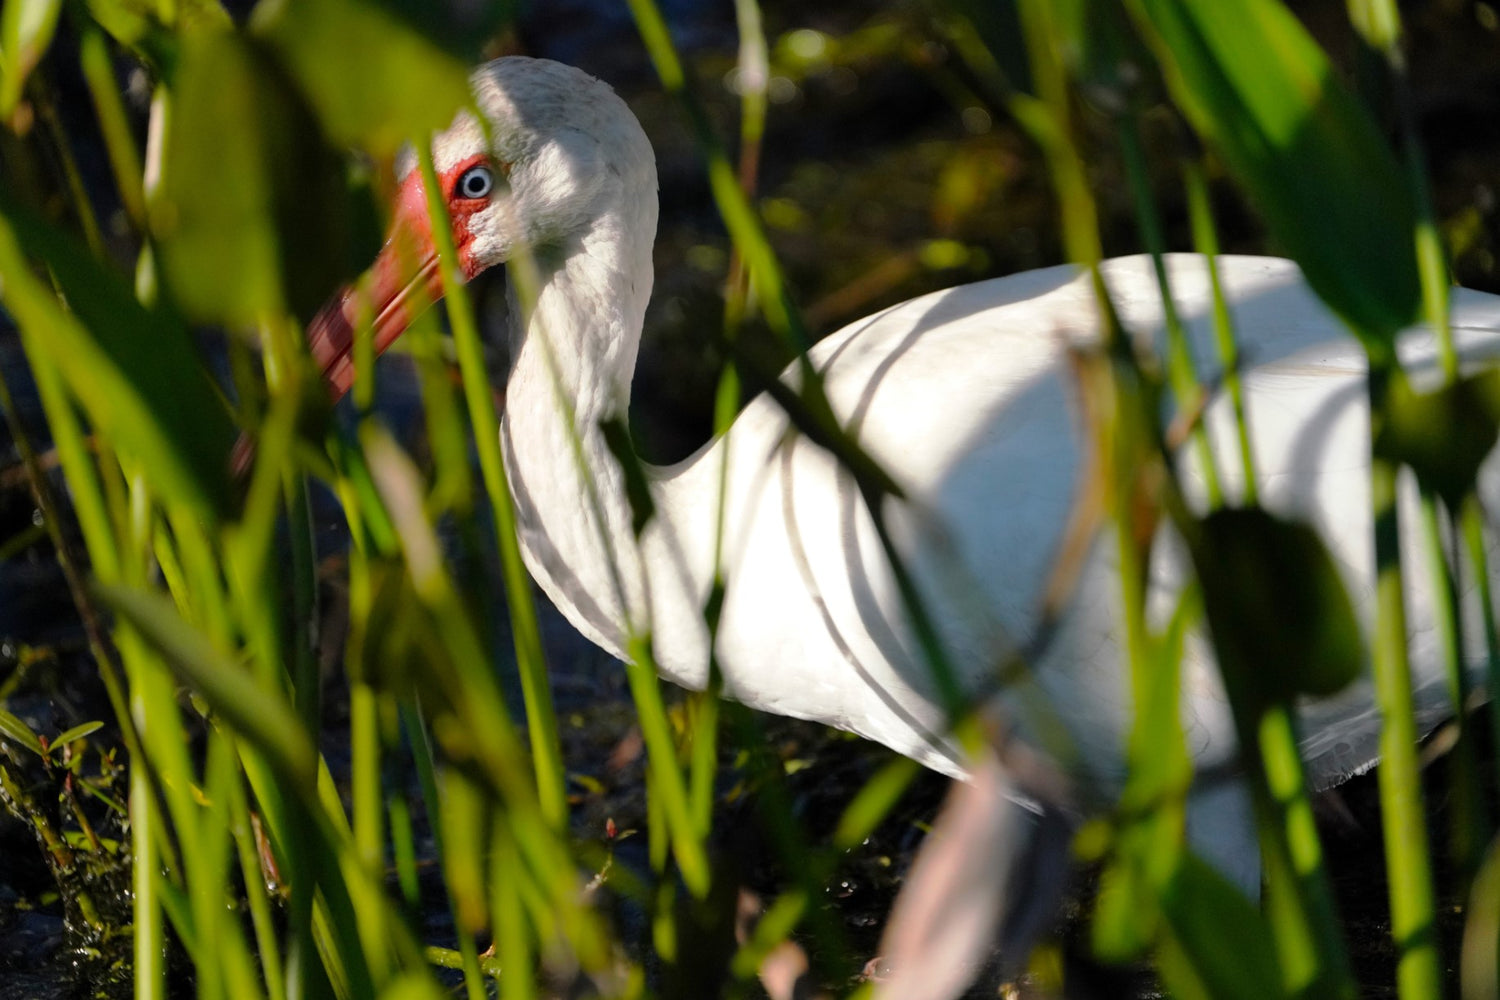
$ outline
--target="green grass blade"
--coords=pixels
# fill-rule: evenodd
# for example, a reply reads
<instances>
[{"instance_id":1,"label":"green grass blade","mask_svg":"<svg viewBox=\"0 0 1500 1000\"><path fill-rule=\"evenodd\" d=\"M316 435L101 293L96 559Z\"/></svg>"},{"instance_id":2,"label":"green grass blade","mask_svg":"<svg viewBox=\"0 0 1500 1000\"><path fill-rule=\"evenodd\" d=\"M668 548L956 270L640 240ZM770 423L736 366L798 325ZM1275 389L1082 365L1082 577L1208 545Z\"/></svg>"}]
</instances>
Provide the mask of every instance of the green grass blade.
<instances>
[{"instance_id":1,"label":"green grass blade","mask_svg":"<svg viewBox=\"0 0 1500 1000\"><path fill-rule=\"evenodd\" d=\"M1442 978L1436 939L1436 917L1429 848L1420 780L1402 580L1396 500L1397 467L1377 454L1371 460L1371 482L1376 561L1376 606L1373 669L1376 698L1383 722L1380 739L1381 765L1378 772L1394 938L1398 954L1397 983L1400 997L1409 1000L1440 995ZM1372 405L1378 413L1384 401L1377 381L1372 377Z\"/></svg>"},{"instance_id":2,"label":"green grass blade","mask_svg":"<svg viewBox=\"0 0 1500 1000\"><path fill-rule=\"evenodd\" d=\"M1240 356L1233 323L1223 291L1218 265L1219 245L1203 164L1200 160L1185 160L1183 165L1186 195L1195 250L1207 258L1213 301L1213 326L1218 358L1223 370L1223 381L1234 416L1243 490L1239 502L1248 507L1256 504L1258 493L1257 477L1240 372Z\"/></svg>"},{"instance_id":3,"label":"green grass blade","mask_svg":"<svg viewBox=\"0 0 1500 1000\"><path fill-rule=\"evenodd\" d=\"M556 718L529 577L521 558L510 490L500 452L499 433L482 346L457 259L429 148L422 144L417 151L443 275L446 302L462 373L464 390L485 486L493 513L517 659L526 706L537 792L545 818L557 829L564 829L567 821L566 772L562 759Z\"/></svg>"},{"instance_id":4,"label":"green grass blade","mask_svg":"<svg viewBox=\"0 0 1500 1000\"><path fill-rule=\"evenodd\" d=\"M93 588L97 597L141 632L188 684L201 693L214 709L271 760L282 774L313 789L316 785L317 755L311 740L300 726L285 724L297 717L294 709L279 692L268 691L254 681L245 668L220 652L210 640L183 620L169 600L155 593L131 587L100 583Z\"/></svg>"},{"instance_id":5,"label":"green grass blade","mask_svg":"<svg viewBox=\"0 0 1500 1000\"><path fill-rule=\"evenodd\" d=\"M1275 0L1131 0L1128 6L1139 28L1153 46L1173 96L1200 134L1222 156L1261 213L1277 242L1300 264L1310 285L1351 327L1373 356L1392 357L1394 334L1417 317L1420 299L1413 239L1414 211L1399 165L1370 117L1340 82L1326 56L1288 10Z\"/></svg>"},{"instance_id":6,"label":"green grass blade","mask_svg":"<svg viewBox=\"0 0 1500 1000\"><path fill-rule=\"evenodd\" d=\"M135 997L139 1000L163 1000L168 994L163 903L157 891L166 878L160 870L156 841L159 835L156 826L163 820L151 793L145 767L132 768L130 779L133 899L132 903L134 943L132 972Z\"/></svg>"}]
</instances>

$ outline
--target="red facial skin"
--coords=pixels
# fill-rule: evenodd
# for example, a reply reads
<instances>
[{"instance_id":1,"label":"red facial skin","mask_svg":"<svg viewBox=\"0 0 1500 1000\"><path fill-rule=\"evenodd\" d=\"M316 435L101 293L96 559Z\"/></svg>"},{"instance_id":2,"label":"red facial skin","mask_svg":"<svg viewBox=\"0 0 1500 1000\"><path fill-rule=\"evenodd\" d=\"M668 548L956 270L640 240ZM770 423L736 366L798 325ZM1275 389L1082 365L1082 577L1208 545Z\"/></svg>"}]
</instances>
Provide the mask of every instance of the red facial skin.
<instances>
[{"instance_id":1,"label":"red facial skin","mask_svg":"<svg viewBox=\"0 0 1500 1000\"><path fill-rule=\"evenodd\" d=\"M373 322L375 355L383 353L424 309L442 297L443 289L421 173L414 168L402 183L396 197L390 235L367 275L368 295ZM319 313L308 327L309 347L334 401L349 391L354 379L352 349L363 297L358 285L341 290ZM472 279L482 268L472 259L470 222L475 213L490 205L491 197L467 198L458 194L457 183L464 173L479 164L489 165L498 180L508 171L483 154L469 158L438 174L464 279Z\"/></svg>"}]
</instances>

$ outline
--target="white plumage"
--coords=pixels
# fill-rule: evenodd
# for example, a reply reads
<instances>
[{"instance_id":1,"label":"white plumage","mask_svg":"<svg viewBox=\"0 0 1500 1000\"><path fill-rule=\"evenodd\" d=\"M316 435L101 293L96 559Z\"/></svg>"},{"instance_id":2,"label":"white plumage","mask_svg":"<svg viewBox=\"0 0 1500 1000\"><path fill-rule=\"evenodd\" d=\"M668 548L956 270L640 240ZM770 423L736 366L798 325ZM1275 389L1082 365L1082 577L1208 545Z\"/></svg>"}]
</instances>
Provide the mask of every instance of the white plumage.
<instances>
[{"instance_id":1,"label":"white plumage","mask_svg":"<svg viewBox=\"0 0 1500 1000\"><path fill-rule=\"evenodd\" d=\"M513 350L502 436L528 567L555 604L591 640L622 657L627 625L651 631L661 672L689 688L706 684L710 648L703 613L712 577L721 462L729 450L723 563L727 587L716 651L727 695L756 708L851 729L952 776L964 774L884 556L852 478L828 452L798 433L770 397L752 399L727 435L674 467L648 470L657 513L636 545L621 470L597 427L625 414L652 274L657 182L651 149L632 114L609 88L573 68L514 57L478 70L474 88L494 134L492 150L475 122L463 118L433 144L465 270L472 275L530 246L542 274L539 296L529 311L512 294ZM906 493L884 501L896 546L915 573L951 659L970 687L983 683L1007 654L1034 638L1041 596L1078 490L1086 444L1065 352L1098 340L1094 294L1076 269L1066 265L951 289L892 307L832 334L810 353L838 418ZM1229 256L1217 262L1248 365L1245 382L1262 503L1273 512L1311 522L1327 542L1365 619L1373 609L1365 367L1361 351L1286 260ZM1007 717L1023 737L1054 754L1093 803L1118 791L1130 713L1117 630L1117 584L1108 539L1096 539L1065 617L1024 681L1000 695ZM1378 722L1366 684L1310 711L1304 745L1314 782L1326 786L1372 763ZM1183 718L1200 767L1227 765L1235 748L1227 707L1204 639L1190 641L1183 673ZM1161 307L1149 258L1107 260L1102 272L1129 331L1159 338ZM1408 529L1410 618L1423 712L1445 712L1433 649L1430 598ZM1205 260L1184 254L1168 260L1174 296L1206 372L1216 367L1207 332L1211 302ZM1474 358L1500 351L1500 297L1457 290L1452 319L1463 354ZM399 292L413 280L436 286L435 269L376 265L380 346L390 343L408 320ZM314 347L336 388L348 385L347 320L334 310L314 333ZM1154 609L1168 607L1185 565L1174 539L1163 535L1152 568ZM1219 400L1206 417L1231 498L1240 495L1229 408ZM420 179L408 175L397 221L422 242ZM1417 369L1433 368L1431 337L1415 332L1402 341L1402 356ZM477 200L467 193L474 169L488 170L494 187ZM1492 459L1481 492L1493 504L1500 486ZM1198 480L1190 457L1182 456L1190 491Z\"/></svg>"}]
</instances>

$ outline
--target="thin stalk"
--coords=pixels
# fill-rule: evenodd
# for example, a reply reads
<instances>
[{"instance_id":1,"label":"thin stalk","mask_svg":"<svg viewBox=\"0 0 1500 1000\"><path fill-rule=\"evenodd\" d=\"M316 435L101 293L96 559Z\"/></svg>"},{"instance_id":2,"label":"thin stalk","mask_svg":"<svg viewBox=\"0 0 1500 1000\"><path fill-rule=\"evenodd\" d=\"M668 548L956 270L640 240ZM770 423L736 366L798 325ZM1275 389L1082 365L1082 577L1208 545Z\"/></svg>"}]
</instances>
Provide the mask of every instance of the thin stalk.
<instances>
[{"instance_id":1,"label":"thin stalk","mask_svg":"<svg viewBox=\"0 0 1500 1000\"><path fill-rule=\"evenodd\" d=\"M1108 471L1107 503L1118 549L1125 656L1138 710L1152 689L1144 594L1149 542L1139 539L1142 496L1159 495L1191 546L1195 517L1188 511L1167 465L1159 490L1151 491L1152 478L1142 470L1151 452L1164 452L1151 389L1135 362L1096 265L1100 251L1094 204L1068 124L1069 85L1060 50L1056 8L1036 0L1020 6L1038 99L1013 95L1008 104L1046 152L1061 205L1067 244L1073 259L1089 268L1103 320L1100 340L1110 363L1100 429ZM1304 812L1288 812L1288 806L1306 801L1291 725L1284 707L1263 712L1231 690L1236 727L1245 756L1260 763L1250 774L1272 891L1268 896L1288 986L1309 995L1346 995L1353 992L1336 935L1336 923L1321 921L1320 894L1324 887L1314 838L1310 846L1302 836ZM1234 687L1235 671L1224 670L1226 685ZM1303 851L1299 857L1290 844L1295 839ZM1306 868L1308 885L1298 875Z\"/></svg>"},{"instance_id":2,"label":"thin stalk","mask_svg":"<svg viewBox=\"0 0 1500 1000\"><path fill-rule=\"evenodd\" d=\"M1445 382L1451 382L1458 376L1458 360L1449 318L1450 277L1441 235L1433 207L1425 151L1422 143L1405 58L1401 44L1402 26L1399 9L1393 0L1348 0L1349 17L1365 44L1377 53L1384 63L1404 161L1406 179L1416 217L1414 238L1424 317L1436 335Z\"/></svg>"},{"instance_id":3,"label":"thin stalk","mask_svg":"<svg viewBox=\"0 0 1500 1000\"><path fill-rule=\"evenodd\" d=\"M1218 269L1219 244L1203 168L1201 160L1186 159L1183 163L1184 179L1191 226L1195 248L1206 257L1213 299L1213 328L1220 361L1223 369L1223 380L1234 415L1243 484L1241 502L1248 507L1257 503L1258 487L1241 377L1238 345Z\"/></svg>"},{"instance_id":4,"label":"thin stalk","mask_svg":"<svg viewBox=\"0 0 1500 1000\"><path fill-rule=\"evenodd\" d=\"M315 630L319 611L317 596L315 533L312 506L305 475L288 470L282 482L283 503L290 545L289 581L292 603L289 658L294 699L302 725L310 733L318 732L322 714L321 681L315 647Z\"/></svg>"},{"instance_id":5,"label":"thin stalk","mask_svg":"<svg viewBox=\"0 0 1500 1000\"><path fill-rule=\"evenodd\" d=\"M118 652L108 640L102 620L83 582L83 562L63 527L65 513L21 422L6 380L0 375L0 407L27 475L28 483L80 619L109 701L121 728L122 740L131 759L144 762L139 733L130 716ZM102 519L103 504L85 447L81 443L82 431L52 369L38 351L36 359L29 356L38 385L51 374L53 379L44 393L44 407L61 417L62 430L54 430L54 442L72 489L75 515L82 506L90 511L90 516ZM111 570L107 553L105 568L94 567L101 578ZM33 365L41 363L45 372L39 374ZM67 460L62 460L63 447L70 451ZM175 851L168 849L168 858L175 858Z\"/></svg>"},{"instance_id":6,"label":"thin stalk","mask_svg":"<svg viewBox=\"0 0 1500 1000\"><path fill-rule=\"evenodd\" d=\"M392 747L401 766L389 768L395 777L388 777L387 784L391 791L384 797L385 817L389 833L392 866L407 920L416 920L421 912L420 888L416 840L411 804L401 787L409 776L406 766L408 762L402 750L399 714L403 706L396 698L387 696L381 699L381 743Z\"/></svg>"},{"instance_id":7,"label":"thin stalk","mask_svg":"<svg viewBox=\"0 0 1500 1000\"><path fill-rule=\"evenodd\" d=\"M811 342L800 315L794 307L776 255L703 106L687 84L685 73L655 0L628 0L629 7L664 89L677 99L687 118L700 154L704 156L711 193L734 246L743 256L757 294L757 302L773 334L796 356L801 389L794 393L775 381L766 387L799 431L835 455L866 492L873 490L880 495L902 496L899 487L843 427L833 412L822 386L822 378L806 355Z\"/></svg>"},{"instance_id":8,"label":"thin stalk","mask_svg":"<svg viewBox=\"0 0 1500 1000\"><path fill-rule=\"evenodd\" d=\"M1254 809L1266 884L1265 907L1279 963L1281 980L1290 994L1312 1000L1324 997L1353 997L1355 988L1323 859L1299 750L1293 708L1285 702L1266 702L1251 680L1258 664L1245 662L1238 647L1215 645L1230 707ZM1190 549L1198 545L1199 521L1190 513L1176 484L1168 479L1163 501Z\"/></svg>"},{"instance_id":9,"label":"thin stalk","mask_svg":"<svg viewBox=\"0 0 1500 1000\"><path fill-rule=\"evenodd\" d=\"M1452 810L1449 819L1449 847L1453 862L1466 876L1476 870L1486 843L1486 824L1472 729L1465 723L1469 684L1463 659L1464 643L1456 578L1450 568L1458 563L1447 557L1442 528L1443 506L1432 490L1422 489L1420 513L1427 573L1434 600L1434 610L1439 655L1456 715L1451 725L1457 728L1456 741L1448 754Z\"/></svg>"},{"instance_id":10,"label":"thin stalk","mask_svg":"<svg viewBox=\"0 0 1500 1000\"><path fill-rule=\"evenodd\" d=\"M710 667L707 689L691 698L694 708L690 765L690 798L701 838L707 836L711 828L714 782L717 766L720 672L715 651L721 606L728 586L724 574L723 549L732 445L727 433L740 409L741 389L738 373L732 361L726 360L715 394L714 435L721 440L714 536L713 581L703 615L709 629ZM735 6L739 38L738 69L740 85L740 151L738 175L740 186L747 199L754 199L768 100L769 70L766 41L757 0L736 0ZM728 273L724 288L723 337L731 355L746 316L749 296L749 275L738 246L732 246Z\"/></svg>"},{"instance_id":11,"label":"thin stalk","mask_svg":"<svg viewBox=\"0 0 1500 1000\"><path fill-rule=\"evenodd\" d=\"M1460 958L1460 987L1463 1000L1488 1000L1500 994L1500 962L1497 958L1497 943L1500 939L1500 839L1490 844L1471 886L1467 903Z\"/></svg>"},{"instance_id":12,"label":"thin stalk","mask_svg":"<svg viewBox=\"0 0 1500 1000\"><path fill-rule=\"evenodd\" d=\"M780 761L769 752L765 740L761 738L752 712L742 706L732 705L730 710L738 744L748 749L750 770L757 783L756 806L757 818L795 886L791 893L805 900L817 899L833 876L843 852L837 849L819 849L808 843L806 834L798 820L795 806L785 781ZM835 967L840 957L852 954L844 929L827 908L814 906L805 911L809 934L817 946L812 952L813 959L828 976L845 975L849 970Z\"/></svg>"},{"instance_id":13,"label":"thin stalk","mask_svg":"<svg viewBox=\"0 0 1500 1000\"><path fill-rule=\"evenodd\" d=\"M415 706L402 703L400 707L402 725L422 790L424 806L437 857L446 858L445 836L437 775L427 728ZM472 1000L483 1000L486 994L474 938L459 919L458 902L444 881L449 910L459 941L459 962L450 967L462 968L466 994ZM427 959L433 960L430 948Z\"/></svg>"},{"instance_id":14,"label":"thin stalk","mask_svg":"<svg viewBox=\"0 0 1500 1000\"><path fill-rule=\"evenodd\" d=\"M458 264L429 145L419 142L417 150L443 276L446 301L485 488L492 507L527 718L538 798L544 819L556 830L567 829L566 775L530 581L520 555L513 504L499 448L499 429L483 358L482 346Z\"/></svg>"},{"instance_id":15,"label":"thin stalk","mask_svg":"<svg viewBox=\"0 0 1500 1000\"><path fill-rule=\"evenodd\" d=\"M241 876L244 883L256 946L256 951L269 1000L287 1000L286 978L277 926L260 861L242 776L237 774L234 780L227 783L229 820L238 856Z\"/></svg>"},{"instance_id":16,"label":"thin stalk","mask_svg":"<svg viewBox=\"0 0 1500 1000\"><path fill-rule=\"evenodd\" d=\"M676 753L669 723L663 705L649 642L638 635L627 638L627 678L636 706L653 779L650 791L659 798L684 883L696 898L706 898L710 885L711 874L704 845L698 834L689 805L683 774L676 764Z\"/></svg>"},{"instance_id":17,"label":"thin stalk","mask_svg":"<svg viewBox=\"0 0 1500 1000\"><path fill-rule=\"evenodd\" d=\"M260 1000L263 996L237 912L228 907L224 887L230 883L233 820L228 801L234 796L228 786L239 781L235 748L230 737L221 730L210 733L203 778L206 806L202 809L197 841L191 850L193 875L188 884L195 924L203 939L212 943L195 967L200 997L224 996L233 1000Z\"/></svg>"},{"instance_id":18,"label":"thin stalk","mask_svg":"<svg viewBox=\"0 0 1500 1000\"><path fill-rule=\"evenodd\" d=\"M379 882L384 878L384 838L382 776L382 749L380 737L378 694L365 679L351 682L349 696L350 725L351 783L354 850L357 858L374 881ZM369 939L380 940L384 935L383 929L373 923L366 933ZM371 914L369 920L379 915Z\"/></svg>"},{"instance_id":19,"label":"thin stalk","mask_svg":"<svg viewBox=\"0 0 1500 1000\"><path fill-rule=\"evenodd\" d=\"M161 1000L167 996L165 953L166 943L164 922L157 887L164 877L159 868L156 841L159 835L156 827L162 818L156 806L144 767L133 767L130 776L131 847L132 851L133 977L134 993L138 1000Z\"/></svg>"},{"instance_id":20,"label":"thin stalk","mask_svg":"<svg viewBox=\"0 0 1500 1000\"><path fill-rule=\"evenodd\" d=\"M134 139L132 129L116 83L107 43L101 30L89 18L79 18L80 65L90 93L119 196L127 216L137 233L146 233L147 225L144 199L142 160Z\"/></svg>"},{"instance_id":21,"label":"thin stalk","mask_svg":"<svg viewBox=\"0 0 1500 1000\"><path fill-rule=\"evenodd\" d=\"M1355 987L1340 934L1340 924L1323 865L1322 854L1297 745L1295 720L1289 704L1268 705L1261 714L1254 746L1262 762L1252 786L1258 798L1264 794L1269 811L1261 813L1261 842L1268 886L1267 903L1284 982L1295 995L1310 998L1355 996Z\"/></svg>"},{"instance_id":22,"label":"thin stalk","mask_svg":"<svg viewBox=\"0 0 1500 1000\"><path fill-rule=\"evenodd\" d=\"M1041 0L1025 0L1018 6L1037 94L1036 98L1017 92L1008 93L1007 107L1045 153L1060 208L1064 245L1070 261L1094 271L1102 255L1096 206L1088 185L1085 169L1071 135L1069 83L1058 43L1060 33L1053 19L1058 11ZM1105 348L1114 348L1109 339L1118 331L1105 327Z\"/></svg>"},{"instance_id":23,"label":"thin stalk","mask_svg":"<svg viewBox=\"0 0 1500 1000\"><path fill-rule=\"evenodd\" d=\"M627 676L645 739L653 782L648 785L648 794L662 794L662 812L685 884L696 898L705 898L710 887L711 875L702 838L697 833L685 779L678 758L661 695L650 634L650 623L631 620L621 566L612 558L607 565L617 602L626 610L624 623ZM582 480L584 500L591 509L601 551L611 552L613 548L598 488L585 456L582 436L573 429L568 435L572 456ZM536 300L541 281L534 259L524 251L511 257L509 275L525 309ZM572 405L563 387L552 343L543 329L539 342L558 406L566 412ZM628 442L616 453L619 462L639 462ZM670 911L659 911L658 918L671 919ZM611 428L605 424L599 432L607 434Z\"/></svg>"},{"instance_id":24,"label":"thin stalk","mask_svg":"<svg viewBox=\"0 0 1500 1000\"><path fill-rule=\"evenodd\" d=\"M500 1000L532 1000L536 995L530 937L521 896L521 879L515 876L520 866L516 847L503 823L497 822L493 824L490 855L491 873L490 881L495 935L495 950L505 974L500 977Z\"/></svg>"},{"instance_id":25,"label":"thin stalk","mask_svg":"<svg viewBox=\"0 0 1500 1000\"><path fill-rule=\"evenodd\" d=\"M762 958L791 934L809 912L809 900L817 899L844 854L862 844L883 821L916 777L923 772L922 766L907 757L895 757L873 775L846 806L827 847L812 854L809 862L799 861L791 870L798 872L798 883L776 898L757 922L750 939L743 944L732 961L731 968L736 976L746 980L757 974ZM825 933L819 940L820 953L836 956L848 953L842 945L843 932L836 926L822 928L826 920L818 907L812 907L821 916L813 928L814 934ZM742 718L742 725L749 725L752 719L747 711ZM788 841L799 855L807 852ZM756 745L752 740L741 738L747 747Z\"/></svg>"},{"instance_id":26,"label":"thin stalk","mask_svg":"<svg viewBox=\"0 0 1500 1000\"><path fill-rule=\"evenodd\" d=\"M1488 568L1485 515L1477 496L1472 493L1463 499L1460 515L1460 526L1473 585L1477 593L1487 653L1486 689L1491 692L1500 691L1500 632L1497 628ZM1500 699L1492 696L1488 699L1492 737L1500 734ZM1500 781L1500 770L1495 777Z\"/></svg>"},{"instance_id":27,"label":"thin stalk","mask_svg":"<svg viewBox=\"0 0 1500 1000\"><path fill-rule=\"evenodd\" d=\"M1435 911L1429 849L1420 781L1400 555L1397 504L1397 465L1375 452L1371 462L1371 495L1375 534L1376 600L1373 670L1376 700L1381 716L1379 783L1394 940L1398 952L1397 985L1402 1000L1414 1000L1442 995L1442 976L1436 942ZM1370 378L1372 449L1393 379L1402 376L1372 359Z\"/></svg>"},{"instance_id":28,"label":"thin stalk","mask_svg":"<svg viewBox=\"0 0 1500 1000\"><path fill-rule=\"evenodd\" d=\"M105 253L104 242L93 205L89 198L64 128L49 97L39 94L33 104L51 139L74 211L89 247L97 256ZM38 79L34 74L27 86L35 93L41 88Z\"/></svg>"},{"instance_id":29,"label":"thin stalk","mask_svg":"<svg viewBox=\"0 0 1500 1000\"><path fill-rule=\"evenodd\" d=\"M1399 134L1406 180L1416 217L1414 238L1423 316L1435 335L1445 385L1451 385L1459 376L1459 360L1450 322L1451 277L1433 205L1427 165L1401 40L1402 28L1400 13L1394 0L1349 0L1349 16L1365 43L1380 55L1384 65ZM1437 528L1436 500L1423 493L1424 540L1435 592L1440 598L1436 611L1447 679L1456 714L1453 724L1458 727L1458 739L1453 751L1450 785L1455 804L1450 832L1456 862L1467 875L1478 865L1487 827L1472 739L1465 717L1468 683L1463 661L1457 588ZM1481 555L1475 566L1486 573L1487 559Z\"/></svg>"},{"instance_id":30,"label":"thin stalk","mask_svg":"<svg viewBox=\"0 0 1500 1000\"><path fill-rule=\"evenodd\" d=\"M1150 177L1141 137L1138 116L1129 112L1119 119L1119 136L1138 226L1147 250L1151 256L1160 296L1167 339L1167 370L1170 385L1180 413L1190 413L1199 410L1203 390L1198 381L1194 357L1173 298L1164 258L1166 247L1158 211L1150 187ZM1223 504L1223 493L1207 430L1201 421L1195 421L1191 433L1210 508L1217 508Z\"/></svg>"},{"instance_id":31,"label":"thin stalk","mask_svg":"<svg viewBox=\"0 0 1500 1000\"><path fill-rule=\"evenodd\" d=\"M469 935L482 932L493 918L488 909L487 870L484 860L490 849L486 828L489 818L485 797L478 783L456 770L445 770L442 776L440 814L445 834L442 869L445 882L455 905L456 926Z\"/></svg>"},{"instance_id":32,"label":"thin stalk","mask_svg":"<svg viewBox=\"0 0 1500 1000\"><path fill-rule=\"evenodd\" d=\"M361 430L362 445L379 486L380 497L405 553L408 576L418 599L426 607L446 654L434 663L444 670L435 679L447 687L447 699L458 724L449 728L487 783L507 804L506 816L521 852L549 893L553 904L563 915L579 960L588 969L600 968L609 960L598 923L579 905L572 858L538 805L531 776L524 767L524 753L467 608L459 596L443 562L440 547L424 511L417 471L389 437L371 423Z\"/></svg>"}]
</instances>

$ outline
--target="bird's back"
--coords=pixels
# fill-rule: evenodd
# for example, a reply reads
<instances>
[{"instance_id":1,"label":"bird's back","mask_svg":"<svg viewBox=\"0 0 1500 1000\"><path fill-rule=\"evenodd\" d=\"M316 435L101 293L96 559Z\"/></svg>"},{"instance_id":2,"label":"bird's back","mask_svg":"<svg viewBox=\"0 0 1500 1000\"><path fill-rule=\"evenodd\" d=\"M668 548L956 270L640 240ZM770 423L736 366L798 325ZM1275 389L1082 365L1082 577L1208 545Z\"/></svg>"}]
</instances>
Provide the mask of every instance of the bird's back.
<instances>
[{"instance_id":1,"label":"bird's back","mask_svg":"<svg viewBox=\"0 0 1500 1000\"><path fill-rule=\"evenodd\" d=\"M819 343L811 353L836 414L907 495L884 501L891 541L914 575L960 681L968 690L987 682L1009 654L1035 638L1041 599L1079 493L1087 445L1067 350L1098 343L1097 311L1089 282L1073 267L1058 267L962 287L915 299L851 325ZM948 773L960 773L959 759L940 736L945 723L927 661L913 632L903 598L855 483L828 452L792 431L780 407L764 395L751 403L734 427L725 552L728 587L718 646L729 692L755 707L850 728ZM1362 355L1357 344L1303 284L1296 265L1272 258L1221 258L1220 273L1241 340L1262 503L1274 512L1311 521L1325 537L1364 609L1370 592L1367 434ZM1118 639L1113 547L1103 536L1094 541L1066 616L1029 671L1005 693L1021 731L1109 789L1115 784L1129 714ZM1368 764L1374 752L1367 691L1317 715L1317 731L1308 735L1316 780L1326 782ZM1221 764L1233 750L1228 718L1212 663L1201 640L1188 650L1184 717L1201 764ZM1161 341L1161 305L1149 257L1106 261L1102 272L1128 332ZM1220 370L1210 343L1211 293L1201 257L1169 257L1174 298L1206 374ZM1500 341L1500 298L1462 292L1454 304L1460 339L1471 351L1492 352ZM1215 402L1207 417L1230 498L1240 496L1229 407ZM1173 602L1182 567L1168 538L1153 565L1153 606L1160 613ZM1201 476L1184 455L1188 491L1201 493ZM1431 358L1430 347L1412 342L1405 354ZM1416 628L1431 626L1419 600Z\"/></svg>"}]
</instances>

